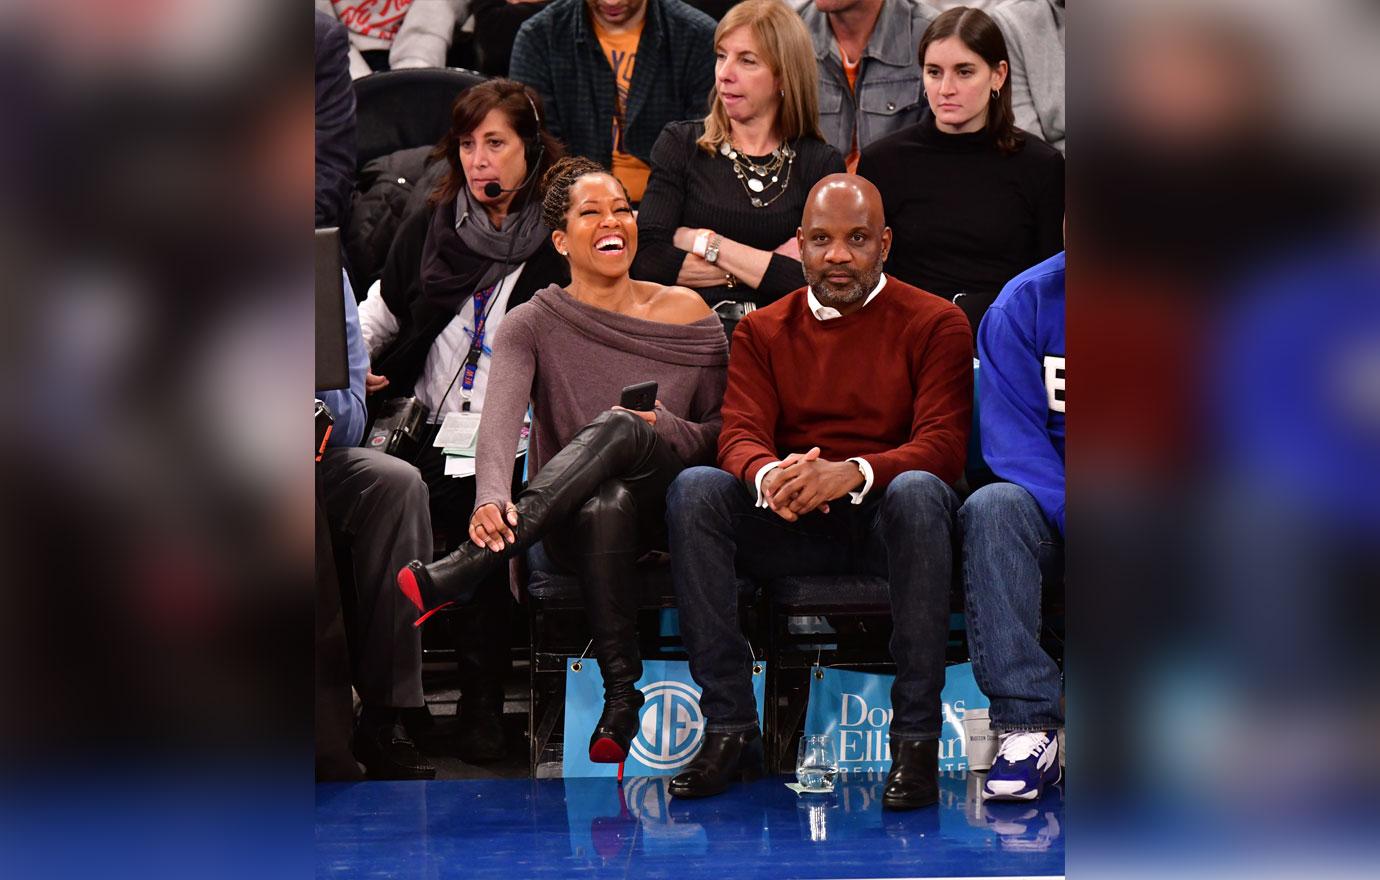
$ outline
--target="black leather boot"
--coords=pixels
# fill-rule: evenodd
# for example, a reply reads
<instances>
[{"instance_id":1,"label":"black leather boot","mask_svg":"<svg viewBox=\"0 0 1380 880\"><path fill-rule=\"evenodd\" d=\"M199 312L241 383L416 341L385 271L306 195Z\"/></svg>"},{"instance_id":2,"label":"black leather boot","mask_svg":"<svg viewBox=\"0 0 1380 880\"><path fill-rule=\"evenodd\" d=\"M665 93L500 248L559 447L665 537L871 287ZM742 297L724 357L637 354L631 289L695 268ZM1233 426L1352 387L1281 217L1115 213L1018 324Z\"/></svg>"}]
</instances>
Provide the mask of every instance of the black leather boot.
<instances>
[{"instance_id":1,"label":"black leather boot","mask_svg":"<svg viewBox=\"0 0 1380 880\"><path fill-rule=\"evenodd\" d=\"M627 411L607 411L577 433L570 443L548 462L514 501L518 511L518 525L512 528L515 539L496 552L467 540L455 552L428 565L415 559L397 574L398 588L424 613L417 624L448 604L469 604L486 574L499 563L522 552L546 534L550 527L575 513L605 481L633 470L648 456L656 442L655 430L639 417Z\"/></svg>"},{"instance_id":2,"label":"black leather boot","mask_svg":"<svg viewBox=\"0 0 1380 880\"><path fill-rule=\"evenodd\" d=\"M884 808L899 810L908 810L935 804L938 800L938 739L922 740L893 740L891 744L892 754L892 765L882 799Z\"/></svg>"},{"instance_id":3,"label":"black leather boot","mask_svg":"<svg viewBox=\"0 0 1380 880\"><path fill-rule=\"evenodd\" d=\"M686 770L675 776L669 784L669 793L675 797L688 798L707 797L723 793L733 781L749 781L764 776L764 750L760 730L755 727L747 731L728 733L708 732L699 751Z\"/></svg>"},{"instance_id":4,"label":"black leather boot","mask_svg":"<svg viewBox=\"0 0 1380 880\"><path fill-rule=\"evenodd\" d=\"M573 556L595 653L604 681L604 709L588 743L590 760L597 763L622 763L637 732L640 710L646 700L635 684L643 673L637 634L637 615L640 604L635 564L638 553L638 511L634 496L622 480L609 480L577 512L570 531L547 544Z\"/></svg>"},{"instance_id":5,"label":"black leather boot","mask_svg":"<svg viewBox=\"0 0 1380 880\"><path fill-rule=\"evenodd\" d=\"M635 670L624 665L607 667L602 659L600 665L603 672L605 689L604 708L591 736L589 746L589 759L596 763L623 763L627 757L631 742L638 732L639 714L646 699L634 684L641 675L641 664L637 661Z\"/></svg>"}]
</instances>

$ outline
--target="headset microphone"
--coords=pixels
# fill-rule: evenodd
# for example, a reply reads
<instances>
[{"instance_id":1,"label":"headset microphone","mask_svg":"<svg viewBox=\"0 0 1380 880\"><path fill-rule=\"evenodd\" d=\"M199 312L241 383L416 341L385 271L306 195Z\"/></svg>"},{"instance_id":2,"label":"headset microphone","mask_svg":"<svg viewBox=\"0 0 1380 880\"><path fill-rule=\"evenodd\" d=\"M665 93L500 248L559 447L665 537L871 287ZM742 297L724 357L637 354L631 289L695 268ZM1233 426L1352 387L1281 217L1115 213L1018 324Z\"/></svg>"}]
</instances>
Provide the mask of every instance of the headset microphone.
<instances>
[{"instance_id":1,"label":"headset microphone","mask_svg":"<svg viewBox=\"0 0 1380 880\"><path fill-rule=\"evenodd\" d=\"M544 154L544 145L539 142L539 146L536 158L528 174L516 187L508 188L503 188L496 181L491 181L485 184L483 190L486 197L492 199L497 197L506 192L516 192L527 186L539 168L541 160Z\"/></svg>"}]
</instances>

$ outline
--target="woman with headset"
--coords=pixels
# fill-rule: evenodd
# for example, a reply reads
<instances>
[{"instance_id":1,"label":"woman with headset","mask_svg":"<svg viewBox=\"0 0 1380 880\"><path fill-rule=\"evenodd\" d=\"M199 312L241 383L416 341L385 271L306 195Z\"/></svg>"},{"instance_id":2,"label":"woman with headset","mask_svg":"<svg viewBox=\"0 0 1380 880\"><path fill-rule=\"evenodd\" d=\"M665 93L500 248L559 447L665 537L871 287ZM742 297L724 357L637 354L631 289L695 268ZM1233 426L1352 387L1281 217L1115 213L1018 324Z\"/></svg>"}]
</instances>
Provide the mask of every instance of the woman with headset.
<instances>
[{"instance_id":1,"label":"woman with headset","mask_svg":"<svg viewBox=\"0 0 1380 880\"><path fill-rule=\"evenodd\" d=\"M537 93L516 82L496 78L469 88L454 101L451 126L433 154L448 166L425 210L405 219L391 247L379 284L359 308L363 336L372 361L365 385L370 395L414 395L427 407L430 421L438 427L453 412L472 426L481 418L491 365L493 340L507 313L545 287L569 282L568 264L554 251L536 190L542 175L564 152L542 126ZM455 621L461 689L459 739L454 745L462 758L473 761L495 760L503 755L503 679L510 662L509 634L513 600L500 572L484 584L474 605ZM475 480L446 476L443 452L432 446L429 431L415 461L429 489L433 521L444 525L447 534L464 535L475 496Z\"/></svg>"}]
</instances>

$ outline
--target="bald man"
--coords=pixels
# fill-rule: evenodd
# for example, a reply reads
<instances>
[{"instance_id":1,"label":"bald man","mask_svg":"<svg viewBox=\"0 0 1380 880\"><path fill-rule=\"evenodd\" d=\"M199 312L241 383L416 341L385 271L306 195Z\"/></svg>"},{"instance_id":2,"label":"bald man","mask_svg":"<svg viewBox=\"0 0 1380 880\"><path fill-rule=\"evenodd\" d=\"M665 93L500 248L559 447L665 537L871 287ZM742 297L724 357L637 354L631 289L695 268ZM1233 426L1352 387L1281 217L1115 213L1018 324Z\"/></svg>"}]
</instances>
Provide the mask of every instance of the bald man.
<instances>
[{"instance_id":1,"label":"bald man","mask_svg":"<svg viewBox=\"0 0 1380 880\"><path fill-rule=\"evenodd\" d=\"M763 750L750 678L752 656L738 624L735 573L756 579L822 574L872 574L888 578L894 626L891 651L898 668L890 733L893 764L882 801L887 808L909 809L937 802L937 757L952 564L951 532L959 499L952 486L963 473L972 402L972 333L962 312L951 303L882 274L891 240L876 187L856 175L835 174L820 180L809 196L797 235L807 285L742 320L734 333L717 466L684 470L669 490L667 518L680 621L706 722L704 743L691 765L671 781L670 793L681 798L720 794L732 781L762 772Z\"/></svg>"}]
</instances>

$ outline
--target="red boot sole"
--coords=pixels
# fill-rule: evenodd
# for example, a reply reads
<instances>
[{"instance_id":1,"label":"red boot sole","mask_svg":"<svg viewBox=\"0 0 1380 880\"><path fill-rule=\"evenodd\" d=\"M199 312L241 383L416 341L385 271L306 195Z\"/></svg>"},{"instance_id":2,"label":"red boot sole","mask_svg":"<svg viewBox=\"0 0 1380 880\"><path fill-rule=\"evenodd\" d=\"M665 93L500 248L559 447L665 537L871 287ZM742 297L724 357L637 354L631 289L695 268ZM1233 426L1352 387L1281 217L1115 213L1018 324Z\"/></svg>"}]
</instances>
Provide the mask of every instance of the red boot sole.
<instances>
[{"instance_id":1,"label":"red boot sole","mask_svg":"<svg viewBox=\"0 0 1380 880\"><path fill-rule=\"evenodd\" d=\"M591 745L589 752L590 761L596 763L620 763L626 760L627 752L610 738L601 738Z\"/></svg>"},{"instance_id":2,"label":"red boot sole","mask_svg":"<svg viewBox=\"0 0 1380 880\"><path fill-rule=\"evenodd\" d=\"M405 567L398 572L396 579L397 584L400 590L411 603L420 611L425 611L420 592L420 587L413 572L410 567Z\"/></svg>"},{"instance_id":3,"label":"red boot sole","mask_svg":"<svg viewBox=\"0 0 1380 880\"><path fill-rule=\"evenodd\" d=\"M407 567L399 571L396 580L399 589L411 603L424 613L413 623L413 627L419 627L428 619L439 611L453 604L453 602L446 602L428 611L424 608L419 586L415 574L411 568Z\"/></svg>"}]
</instances>

